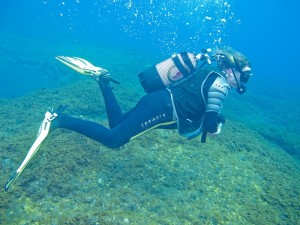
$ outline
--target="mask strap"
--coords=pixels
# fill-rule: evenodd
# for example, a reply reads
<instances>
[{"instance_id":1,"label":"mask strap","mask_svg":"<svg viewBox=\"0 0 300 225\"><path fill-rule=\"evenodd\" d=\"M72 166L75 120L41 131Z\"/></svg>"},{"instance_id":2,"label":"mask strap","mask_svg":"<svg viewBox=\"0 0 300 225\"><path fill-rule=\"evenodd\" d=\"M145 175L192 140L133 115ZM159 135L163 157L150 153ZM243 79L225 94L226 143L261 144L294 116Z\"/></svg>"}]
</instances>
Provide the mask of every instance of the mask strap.
<instances>
[{"instance_id":1,"label":"mask strap","mask_svg":"<svg viewBox=\"0 0 300 225\"><path fill-rule=\"evenodd\" d=\"M233 72L234 77L237 84L237 87L236 91L240 94L241 94L245 93L247 89L246 90L246 86L242 83L238 82L236 75L233 69L234 68L231 68Z\"/></svg>"},{"instance_id":2,"label":"mask strap","mask_svg":"<svg viewBox=\"0 0 300 225\"><path fill-rule=\"evenodd\" d=\"M238 90L242 90L241 89L240 83L239 83L236 75L233 67L230 67L234 76L238 89Z\"/></svg>"}]
</instances>

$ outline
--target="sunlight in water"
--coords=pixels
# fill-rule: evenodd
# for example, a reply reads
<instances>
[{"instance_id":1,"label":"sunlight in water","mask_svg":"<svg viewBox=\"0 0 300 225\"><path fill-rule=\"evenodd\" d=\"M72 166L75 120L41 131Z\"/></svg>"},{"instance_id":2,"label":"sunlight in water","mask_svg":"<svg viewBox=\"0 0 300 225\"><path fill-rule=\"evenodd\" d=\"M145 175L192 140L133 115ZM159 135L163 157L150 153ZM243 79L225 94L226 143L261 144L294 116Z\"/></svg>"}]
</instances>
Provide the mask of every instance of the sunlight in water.
<instances>
[{"instance_id":1,"label":"sunlight in water","mask_svg":"<svg viewBox=\"0 0 300 225\"><path fill-rule=\"evenodd\" d=\"M146 1L132 0L106 0L99 2L97 1L86 3L75 1L69 2L60 1L57 8L59 11L55 13L69 21L69 31L76 30L76 26L80 26L81 21L76 19L80 13L89 14L91 21L100 27L104 24L113 24L112 27L118 27L122 31L133 38L142 40L147 39L155 41L160 46L168 51L175 48L185 49L186 48L196 48L199 44L209 46L222 44L223 38L227 36L230 30L235 29L239 23L239 19L235 15L232 5L234 1L216 0L204 0L166 1L150 0Z\"/></svg>"}]
</instances>

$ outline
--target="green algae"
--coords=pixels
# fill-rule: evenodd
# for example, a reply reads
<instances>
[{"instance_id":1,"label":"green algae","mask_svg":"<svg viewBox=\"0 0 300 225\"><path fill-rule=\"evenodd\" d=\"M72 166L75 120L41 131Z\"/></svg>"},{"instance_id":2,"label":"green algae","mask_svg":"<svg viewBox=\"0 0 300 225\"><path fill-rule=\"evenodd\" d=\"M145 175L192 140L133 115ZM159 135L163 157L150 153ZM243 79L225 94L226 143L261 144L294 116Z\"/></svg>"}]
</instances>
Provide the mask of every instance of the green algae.
<instances>
[{"instance_id":1,"label":"green algae","mask_svg":"<svg viewBox=\"0 0 300 225\"><path fill-rule=\"evenodd\" d=\"M119 149L119 151L111 150L96 142L78 134L65 130L55 130L47 139L39 151L9 192L0 191L0 224L7 224L297 224L300 217L299 209L300 205L299 192L300 170L299 161L287 153L281 146L269 141L257 131L232 119L228 119L221 134L216 137L208 136L206 144L201 144L199 139L188 141L177 135L176 131L153 130ZM2 104L0 118L3 125L0 134L2 183L3 185L25 156L34 139L39 125L48 106L68 105L66 113L107 124L103 102L96 84L88 80L84 80L57 90L42 90L23 97L10 100L0 100ZM116 94L120 100L122 108L128 109L134 105L136 97L142 95L135 89L122 85L115 88Z\"/></svg>"},{"instance_id":2,"label":"green algae","mask_svg":"<svg viewBox=\"0 0 300 225\"><path fill-rule=\"evenodd\" d=\"M226 104L225 111L230 119L241 122L257 132L266 139L275 144L293 156L300 159L300 141L299 137L300 131L300 126L296 125L300 123L299 110L300 100L294 97L299 93L293 93L294 90L285 91L271 88L269 89L264 88L263 90L253 87L254 91L250 89L246 95L241 97L237 96L224 103ZM231 110L234 109L234 112Z\"/></svg>"}]
</instances>

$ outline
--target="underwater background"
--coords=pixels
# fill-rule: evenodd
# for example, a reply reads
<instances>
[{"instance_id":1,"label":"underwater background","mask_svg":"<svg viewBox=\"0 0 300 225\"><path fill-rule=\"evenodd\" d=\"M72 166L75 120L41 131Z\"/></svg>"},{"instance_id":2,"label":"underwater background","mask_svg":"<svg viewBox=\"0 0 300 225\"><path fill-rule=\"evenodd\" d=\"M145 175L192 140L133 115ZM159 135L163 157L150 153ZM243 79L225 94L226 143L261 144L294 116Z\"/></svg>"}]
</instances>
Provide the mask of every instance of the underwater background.
<instances>
[{"instance_id":1,"label":"underwater background","mask_svg":"<svg viewBox=\"0 0 300 225\"><path fill-rule=\"evenodd\" d=\"M208 137L207 144L201 144L199 138L189 141L179 136L175 130L154 130L127 144L116 151L76 133L59 129L50 134L36 155L9 191L0 190L0 224L300 224L300 117L299 70L299 2L295 0L288 1L228 0L171 0L167 1L149 0L142 1L134 0L50 0L0 1L0 125L0 183L2 187L22 161L35 139L37 131L47 109L63 104L68 106L66 113L98 122L107 125L104 104L96 83L92 80L73 71L55 60L55 56L61 55L82 57L110 71L112 76L122 84L113 88L124 111L130 109L144 93L137 77L138 73L180 51L200 52L204 48L228 45L250 57L254 75L250 79L247 92L242 96L232 91L222 111L227 120L220 135L216 137Z\"/></svg>"}]
</instances>

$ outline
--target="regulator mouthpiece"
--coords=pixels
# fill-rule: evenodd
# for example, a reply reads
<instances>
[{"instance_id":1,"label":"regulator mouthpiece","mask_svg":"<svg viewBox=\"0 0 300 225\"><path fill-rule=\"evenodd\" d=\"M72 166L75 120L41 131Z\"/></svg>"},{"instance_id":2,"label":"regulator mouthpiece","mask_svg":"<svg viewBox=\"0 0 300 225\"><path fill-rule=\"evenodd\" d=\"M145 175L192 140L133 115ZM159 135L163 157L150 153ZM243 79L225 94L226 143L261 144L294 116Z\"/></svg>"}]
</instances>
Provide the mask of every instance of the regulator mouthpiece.
<instances>
[{"instance_id":1,"label":"regulator mouthpiece","mask_svg":"<svg viewBox=\"0 0 300 225\"><path fill-rule=\"evenodd\" d=\"M247 90L247 85L244 83L240 83L239 87L236 89L237 93L242 94L244 94Z\"/></svg>"}]
</instances>

